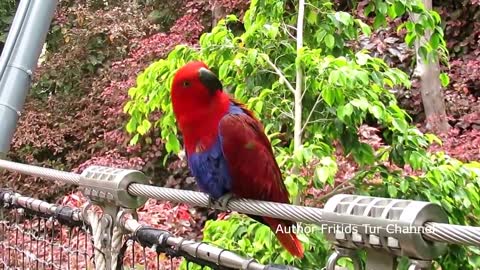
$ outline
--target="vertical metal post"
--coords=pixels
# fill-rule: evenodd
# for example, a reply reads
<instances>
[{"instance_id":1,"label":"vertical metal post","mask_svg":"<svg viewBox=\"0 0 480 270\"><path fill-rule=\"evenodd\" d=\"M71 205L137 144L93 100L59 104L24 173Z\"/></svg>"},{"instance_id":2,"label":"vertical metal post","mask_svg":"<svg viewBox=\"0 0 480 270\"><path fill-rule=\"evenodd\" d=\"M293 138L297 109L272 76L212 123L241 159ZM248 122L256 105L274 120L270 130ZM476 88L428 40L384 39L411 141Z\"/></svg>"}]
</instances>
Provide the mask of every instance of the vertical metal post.
<instances>
[{"instance_id":1,"label":"vertical metal post","mask_svg":"<svg viewBox=\"0 0 480 270\"><path fill-rule=\"evenodd\" d=\"M386 252L382 250L368 249L366 249L367 258L366 259L366 264L365 269L372 270L376 270L397 269L398 264L397 262L397 258L398 257L393 254Z\"/></svg>"},{"instance_id":2,"label":"vertical metal post","mask_svg":"<svg viewBox=\"0 0 480 270\"><path fill-rule=\"evenodd\" d=\"M33 73L37 66L37 62L42 50L56 7L58 0L21 0L16 14L2 54L0 58L0 158L3 158L10 148L11 141L31 83Z\"/></svg>"},{"instance_id":3,"label":"vertical metal post","mask_svg":"<svg viewBox=\"0 0 480 270\"><path fill-rule=\"evenodd\" d=\"M99 227L95 225L96 228L92 225L94 237L93 239L97 250L101 252L101 256L95 255L96 259L96 269L118 269L122 262L117 261L122 244L123 236L122 226L120 221L123 214L128 212L135 216L136 214L136 209L144 205L148 198L131 196L127 191L129 184L136 183L147 184L148 180L144 174L139 171L105 167L99 166L91 166L83 171L79 183L83 190L84 195L89 198L92 203L100 207L103 211L100 221ZM100 228L101 234L96 233Z\"/></svg>"}]
</instances>

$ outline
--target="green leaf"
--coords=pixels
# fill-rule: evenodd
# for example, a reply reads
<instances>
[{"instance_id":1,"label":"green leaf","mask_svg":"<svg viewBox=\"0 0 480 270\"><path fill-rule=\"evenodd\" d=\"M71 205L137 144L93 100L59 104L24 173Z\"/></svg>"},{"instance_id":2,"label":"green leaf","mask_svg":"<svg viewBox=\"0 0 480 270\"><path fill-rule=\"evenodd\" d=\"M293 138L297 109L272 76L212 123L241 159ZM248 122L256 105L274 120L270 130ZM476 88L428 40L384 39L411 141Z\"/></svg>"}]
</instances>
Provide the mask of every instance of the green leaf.
<instances>
[{"instance_id":1,"label":"green leaf","mask_svg":"<svg viewBox=\"0 0 480 270\"><path fill-rule=\"evenodd\" d=\"M319 43L321 43L324 39L327 34L327 32L323 29L321 29L315 33L316 41Z\"/></svg>"},{"instance_id":2,"label":"green leaf","mask_svg":"<svg viewBox=\"0 0 480 270\"><path fill-rule=\"evenodd\" d=\"M317 182L323 185L316 185L317 188L320 188L327 183L328 178L329 180L330 174L329 169L325 167L321 166L322 167L317 167L315 170L316 182Z\"/></svg>"},{"instance_id":3,"label":"green leaf","mask_svg":"<svg viewBox=\"0 0 480 270\"><path fill-rule=\"evenodd\" d=\"M441 38L439 34L438 33L434 33L431 37L430 41L430 45L431 45L433 50L436 50L438 47L441 41Z\"/></svg>"},{"instance_id":4,"label":"green leaf","mask_svg":"<svg viewBox=\"0 0 480 270\"><path fill-rule=\"evenodd\" d=\"M332 85L338 84L336 83L338 82L341 75L339 70L334 70L329 74L328 83Z\"/></svg>"},{"instance_id":5,"label":"green leaf","mask_svg":"<svg viewBox=\"0 0 480 270\"><path fill-rule=\"evenodd\" d=\"M442 142L436 135L432 134L428 134L428 133L424 135L429 142L432 143L434 142L440 145L442 145Z\"/></svg>"},{"instance_id":6,"label":"green leaf","mask_svg":"<svg viewBox=\"0 0 480 270\"><path fill-rule=\"evenodd\" d=\"M375 7L374 3L373 1L369 1L369 4L365 7L364 12L364 14L367 18L371 12L374 11Z\"/></svg>"},{"instance_id":7,"label":"green leaf","mask_svg":"<svg viewBox=\"0 0 480 270\"><path fill-rule=\"evenodd\" d=\"M398 193L397 189L394 185L390 184L388 184L387 190L390 197L392 198L396 198Z\"/></svg>"},{"instance_id":8,"label":"green leaf","mask_svg":"<svg viewBox=\"0 0 480 270\"><path fill-rule=\"evenodd\" d=\"M355 19L355 20L359 26L364 35L366 35L368 38L371 34L371 30L370 26L366 24L362 21L359 19Z\"/></svg>"},{"instance_id":9,"label":"green leaf","mask_svg":"<svg viewBox=\"0 0 480 270\"><path fill-rule=\"evenodd\" d=\"M368 60L371 59L371 56L363 52L359 52L355 54L357 61L355 62L361 66L362 66L366 64L367 64Z\"/></svg>"},{"instance_id":10,"label":"green leaf","mask_svg":"<svg viewBox=\"0 0 480 270\"><path fill-rule=\"evenodd\" d=\"M404 4L400 1L395 1L393 7L394 5L395 13L396 17L398 17L402 16L405 12L405 8Z\"/></svg>"},{"instance_id":11,"label":"green leaf","mask_svg":"<svg viewBox=\"0 0 480 270\"><path fill-rule=\"evenodd\" d=\"M441 73L439 76L439 77L442 87L445 87L449 85L450 81L450 79L447 73Z\"/></svg>"},{"instance_id":12,"label":"green leaf","mask_svg":"<svg viewBox=\"0 0 480 270\"><path fill-rule=\"evenodd\" d=\"M375 162L375 158L373 148L369 145L365 143L361 143L358 148L354 150L354 155L355 159L359 164L364 165L370 165L374 163Z\"/></svg>"},{"instance_id":13,"label":"green leaf","mask_svg":"<svg viewBox=\"0 0 480 270\"><path fill-rule=\"evenodd\" d=\"M368 109L370 106L369 101L364 98L358 98L360 99L355 99L350 102L353 106L359 108L364 111Z\"/></svg>"},{"instance_id":14,"label":"green leaf","mask_svg":"<svg viewBox=\"0 0 480 270\"><path fill-rule=\"evenodd\" d=\"M255 111L260 114L262 111L264 102L262 101L264 100L259 100L255 105Z\"/></svg>"},{"instance_id":15,"label":"green leaf","mask_svg":"<svg viewBox=\"0 0 480 270\"><path fill-rule=\"evenodd\" d=\"M416 169L421 169L423 164L422 163L423 157L419 152L415 151L414 151L410 154L409 158L409 162L413 169L418 170Z\"/></svg>"},{"instance_id":16,"label":"green leaf","mask_svg":"<svg viewBox=\"0 0 480 270\"><path fill-rule=\"evenodd\" d=\"M387 12L388 16L392 19L396 18L396 12L393 5L392 5L388 7L388 11Z\"/></svg>"},{"instance_id":17,"label":"green leaf","mask_svg":"<svg viewBox=\"0 0 480 270\"><path fill-rule=\"evenodd\" d=\"M413 44L416 38L416 36L415 32L409 32L406 34L405 41L407 44L407 45L411 47Z\"/></svg>"},{"instance_id":18,"label":"green leaf","mask_svg":"<svg viewBox=\"0 0 480 270\"><path fill-rule=\"evenodd\" d=\"M353 107L350 103L344 106L339 106L337 109L337 114L338 118L345 122L346 118L351 116L353 112Z\"/></svg>"},{"instance_id":19,"label":"green leaf","mask_svg":"<svg viewBox=\"0 0 480 270\"><path fill-rule=\"evenodd\" d=\"M388 7L386 3L382 0L379 0L375 1L376 6L376 10L379 12L380 12L381 15L385 15L387 12ZM379 15L378 13L377 16Z\"/></svg>"},{"instance_id":20,"label":"green leaf","mask_svg":"<svg viewBox=\"0 0 480 270\"><path fill-rule=\"evenodd\" d=\"M363 85L369 85L370 81L369 78L369 74L367 72L363 71L359 71L356 75L356 76Z\"/></svg>"},{"instance_id":21,"label":"green leaf","mask_svg":"<svg viewBox=\"0 0 480 270\"><path fill-rule=\"evenodd\" d=\"M377 15L374 20L374 28L377 29L381 26L383 26L386 22L385 16L381 14L377 14Z\"/></svg>"},{"instance_id":22,"label":"green leaf","mask_svg":"<svg viewBox=\"0 0 480 270\"><path fill-rule=\"evenodd\" d=\"M349 14L345 12L338 12L334 14L336 15L335 16L336 20L340 21L343 24L347 26L352 24L353 23L352 16Z\"/></svg>"},{"instance_id":23,"label":"green leaf","mask_svg":"<svg viewBox=\"0 0 480 270\"><path fill-rule=\"evenodd\" d=\"M316 12L312 11L309 11L307 17L307 21L308 23L313 25L316 24L318 18L318 14Z\"/></svg>"},{"instance_id":24,"label":"green leaf","mask_svg":"<svg viewBox=\"0 0 480 270\"><path fill-rule=\"evenodd\" d=\"M415 25L415 33L419 36L423 36L425 32L425 29L423 25L419 23L418 23L416 24Z\"/></svg>"},{"instance_id":25,"label":"green leaf","mask_svg":"<svg viewBox=\"0 0 480 270\"><path fill-rule=\"evenodd\" d=\"M332 106L334 104L336 97L336 91L334 88L328 87L329 88L324 88L321 93L323 100L330 106Z\"/></svg>"},{"instance_id":26,"label":"green leaf","mask_svg":"<svg viewBox=\"0 0 480 270\"><path fill-rule=\"evenodd\" d=\"M333 48L335 44L335 39L333 35L328 33L325 37L324 39L325 43L328 48L333 49Z\"/></svg>"},{"instance_id":27,"label":"green leaf","mask_svg":"<svg viewBox=\"0 0 480 270\"><path fill-rule=\"evenodd\" d=\"M145 131L145 133L148 132L148 131L151 127L152 126L151 122L146 119L144 119L142 123L143 128Z\"/></svg>"},{"instance_id":28,"label":"green leaf","mask_svg":"<svg viewBox=\"0 0 480 270\"><path fill-rule=\"evenodd\" d=\"M404 179L400 182L400 190L402 193L406 193L408 191L409 185L408 181Z\"/></svg>"},{"instance_id":29,"label":"green leaf","mask_svg":"<svg viewBox=\"0 0 480 270\"><path fill-rule=\"evenodd\" d=\"M435 25L436 24L440 24L441 22L441 18L440 16L436 11L432 10L431 9L430 13L432 16L434 20Z\"/></svg>"},{"instance_id":30,"label":"green leaf","mask_svg":"<svg viewBox=\"0 0 480 270\"><path fill-rule=\"evenodd\" d=\"M405 133L407 131L408 125L404 119L394 118L393 117L392 123L395 128L403 133Z\"/></svg>"},{"instance_id":31,"label":"green leaf","mask_svg":"<svg viewBox=\"0 0 480 270\"><path fill-rule=\"evenodd\" d=\"M225 78L227 74L231 64L231 61L226 61L220 66L219 73L219 78L221 79Z\"/></svg>"},{"instance_id":32,"label":"green leaf","mask_svg":"<svg viewBox=\"0 0 480 270\"><path fill-rule=\"evenodd\" d=\"M177 138L174 133L169 133L166 144L166 148L167 152L169 152L178 153L180 149L180 144Z\"/></svg>"},{"instance_id":33,"label":"green leaf","mask_svg":"<svg viewBox=\"0 0 480 270\"><path fill-rule=\"evenodd\" d=\"M141 135L137 134L130 140L130 145L135 145L138 141L140 136Z\"/></svg>"},{"instance_id":34,"label":"green leaf","mask_svg":"<svg viewBox=\"0 0 480 270\"><path fill-rule=\"evenodd\" d=\"M369 112L377 119L383 120L384 111L383 108L377 105L372 105L374 106L369 106Z\"/></svg>"},{"instance_id":35,"label":"green leaf","mask_svg":"<svg viewBox=\"0 0 480 270\"><path fill-rule=\"evenodd\" d=\"M136 122L134 118L131 118L127 124L126 127L127 132L129 133L133 133L136 129Z\"/></svg>"}]
</instances>

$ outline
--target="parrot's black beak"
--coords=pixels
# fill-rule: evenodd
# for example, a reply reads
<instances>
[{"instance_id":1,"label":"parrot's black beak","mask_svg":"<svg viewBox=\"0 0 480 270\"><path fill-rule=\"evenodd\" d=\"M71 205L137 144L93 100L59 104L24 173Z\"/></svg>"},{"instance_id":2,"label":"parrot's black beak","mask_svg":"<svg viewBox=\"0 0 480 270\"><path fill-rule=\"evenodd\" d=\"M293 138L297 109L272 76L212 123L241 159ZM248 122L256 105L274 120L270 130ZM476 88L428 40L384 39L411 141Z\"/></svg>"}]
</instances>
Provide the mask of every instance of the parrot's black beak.
<instances>
[{"instance_id":1,"label":"parrot's black beak","mask_svg":"<svg viewBox=\"0 0 480 270\"><path fill-rule=\"evenodd\" d=\"M224 90L222 84L218 78L214 73L207 69L203 67L199 69L199 75L200 81L206 86L212 96L216 91L220 91Z\"/></svg>"}]
</instances>

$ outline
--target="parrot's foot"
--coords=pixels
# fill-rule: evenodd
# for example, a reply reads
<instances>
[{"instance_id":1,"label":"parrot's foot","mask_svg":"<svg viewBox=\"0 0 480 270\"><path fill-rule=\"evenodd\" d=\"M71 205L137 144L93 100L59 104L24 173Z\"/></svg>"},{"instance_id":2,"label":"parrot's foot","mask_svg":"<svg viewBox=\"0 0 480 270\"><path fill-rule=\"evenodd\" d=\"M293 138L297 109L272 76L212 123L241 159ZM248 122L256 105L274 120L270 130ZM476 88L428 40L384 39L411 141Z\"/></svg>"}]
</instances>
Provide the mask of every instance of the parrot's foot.
<instances>
[{"instance_id":1,"label":"parrot's foot","mask_svg":"<svg viewBox=\"0 0 480 270\"><path fill-rule=\"evenodd\" d=\"M232 199L233 195L234 194L228 193L224 195L217 199L215 199L211 196L209 196L209 200L208 207L211 208L215 208L224 211L228 210L227 207L228 204L231 199Z\"/></svg>"}]
</instances>

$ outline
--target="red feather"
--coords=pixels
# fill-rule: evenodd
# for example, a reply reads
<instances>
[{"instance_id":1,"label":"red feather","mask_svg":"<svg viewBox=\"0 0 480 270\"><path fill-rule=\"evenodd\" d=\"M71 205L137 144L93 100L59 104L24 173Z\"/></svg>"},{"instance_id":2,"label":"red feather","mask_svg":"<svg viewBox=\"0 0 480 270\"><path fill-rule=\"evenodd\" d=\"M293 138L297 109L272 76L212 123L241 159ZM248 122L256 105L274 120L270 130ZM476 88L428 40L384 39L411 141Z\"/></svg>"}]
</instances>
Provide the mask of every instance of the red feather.
<instances>
[{"instance_id":1,"label":"red feather","mask_svg":"<svg viewBox=\"0 0 480 270\"><path fill-rule=\"evenodd\" d=\"M237 115L231 114L224 116L220 122L219 131L223 139L223 152L229 166L229 171L233 181L232 193L239 197L283 203L289 203L289 194L283 182L282 175L274 156L272 148L267 136L265 135L262 124L254 117L252 112L248 111L245 107L237 102L233 101L237 106L241 106L243 110L246 114ZM298 257L303 257L303 248L300 242L294 233L288 233L278 232L276 235L281 244L291 253ZM263 222L269 225L272 230L276 232L280 224L283 228L292 226L294 222L263 217Z\"/></svg>"}]
</instances>

